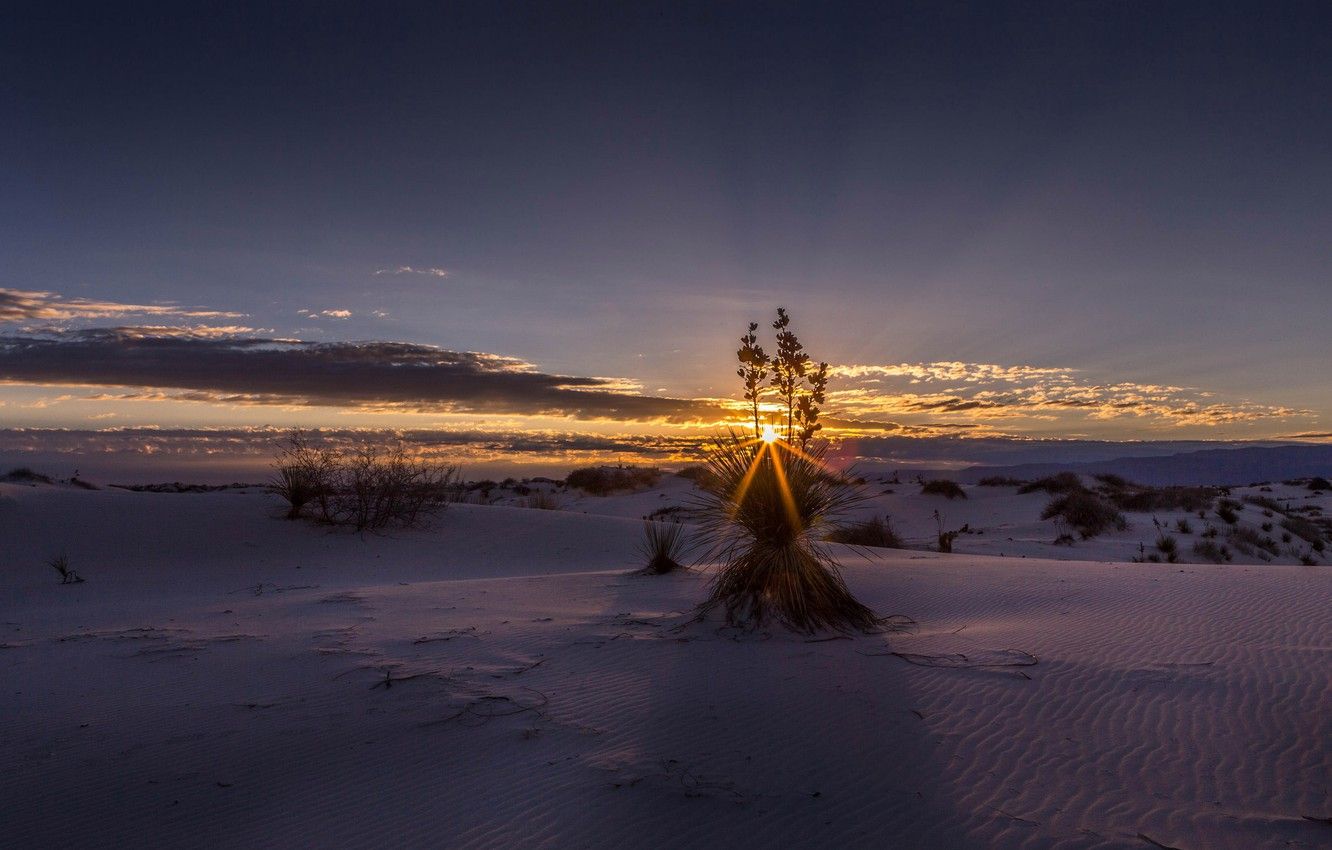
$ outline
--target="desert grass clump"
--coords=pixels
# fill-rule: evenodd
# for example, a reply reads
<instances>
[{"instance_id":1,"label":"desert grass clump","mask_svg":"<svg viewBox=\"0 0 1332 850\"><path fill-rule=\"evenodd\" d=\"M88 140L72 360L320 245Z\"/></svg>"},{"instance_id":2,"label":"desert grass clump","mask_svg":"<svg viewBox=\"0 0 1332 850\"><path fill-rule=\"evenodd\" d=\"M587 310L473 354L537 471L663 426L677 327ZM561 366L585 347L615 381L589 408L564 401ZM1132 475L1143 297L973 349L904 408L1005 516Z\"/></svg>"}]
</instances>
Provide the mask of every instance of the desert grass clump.
<instances>
[{"instance_id":1,"label":"desert grass clump","mask_svg":"<svg viewBox=\"0 0 1332 850\"><path fill-rule=\"evenodd\" d=\"M746 440L733 432L717 446L708 459L709 477L700 497L701 539L707 547L705 558L721 562L703 611L721 607L731 625L756 628L774 620L794 630L808 633L823 629L869 631L882 624L872 610L854 598L842 579L836 558L820 543L846 511L861 500L858 492L824 470L825 443L813 441L801 452L785 441Z\"/></svg>"},{"instance_id":2,"label":"desert grass clump","mask_svg":"<svg viewBox=\"0 0 1332 850\"><path fill-rule=\"evenodd\" d=\"M1332 483L1323 477L1319 476L1311 479L1306 486L1310 490L1316 492L1332 490Z\"/></svg>"},{"instance_id":3,"label":"desert grass clump","mask_svg":"<svg viewBox=\"0 0 1332 850\"><path fill-rule=\"evenodd\" d=\"M61 576L61 585L81 583L85 580L76 572L70 568L69 560L66 554L63 553L46 562Z\"/></svg>"},{"instance_id":4,"label":"desert grass clump","mask_svg":"<svg viewBox=\"0 0 1332 850\"><path fill-rule=\"evenodd\" d=\"M1230 551L1227 547L1218 544L1212 540L1198 540L1193 544L1192 549L1194 555L1203 560L1219 564L1229 562L1232 558Z\"/></svg>"},{"instance_id":5,"label":"desert grass clump","mask_svg":"<svg viewBox=\"0 0 1332 850\"><path fill-rule=\"evenodd\" d=\"M1084 490L1080 490L1057 496L1048 503L1041 515L1042 519L1058 518L1068 525L1077 530L1084 540L1091 539L1110 529L1124 530L1128 527L1127 522L1122 514L1111 504L1095 494Z\"/></svg>"},{"instance_id":6,"label":"desert grass clump","mask_svg":"<svg viewBox=\"0 0 1332 850\"><path fill-rule=\"evenodd\" d=\"M642 572L646 574L663 574L682 569L688 548L688 540L684 525L678 522L663 522L644 520L643 535L637 547L645 562Z\"/></svg>"},{"instance_id":7,"label":"desert grass clump","mask_svg":"<svg viewBox=\"0 0 1332 850\"><path fill-rule=\"evenodd\" d=\"M1178 544L1176 538L1163 532L1157 536L1155 543L1155 547L1169 563L1176 563L1178 556Z\"/></svg>"},{"instance_id":8,"label":"desert grass clump","mask_svg":"<svg viewBox=\"0 0 1332 850\"><path fill-rule=\"evenodd\" d=\"M939 495L951 500L959 498L967 499L966 493L956 482L946 479L935 479L922 484L921 493L925 495Z\"/></svg>"},{"instance_id":9,"label":"desert grass clump","mask_svg":"<svg viewBox=\"0 0 1332 850\"><path fill-rule=\"evenodd\" d=\"M829 542L872 548L905 548L904 542L892 527L890 518L875 516L863 521L839 525L834 528L823 538Z\"/></svg>"}]
</instances>

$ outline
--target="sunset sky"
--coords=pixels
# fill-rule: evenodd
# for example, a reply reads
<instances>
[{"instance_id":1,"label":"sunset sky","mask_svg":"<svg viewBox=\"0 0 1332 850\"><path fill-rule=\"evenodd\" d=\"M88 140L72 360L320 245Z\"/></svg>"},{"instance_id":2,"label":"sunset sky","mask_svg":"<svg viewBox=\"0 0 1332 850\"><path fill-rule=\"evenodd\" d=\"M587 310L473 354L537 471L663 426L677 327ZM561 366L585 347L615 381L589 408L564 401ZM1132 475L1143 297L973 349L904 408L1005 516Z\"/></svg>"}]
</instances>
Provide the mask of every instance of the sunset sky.
<instances>
[{"instance_id":1,"label":"sunset sky","mask_svg":"<svg viewBox=\"0 0 1332 850\"><path fill-rule=\"evenodd\" d=\"M432 5L260 4L11 4L0 39L0 452L69 440L142 443L144 428L235 433L262 426L425 430L475 456L672 453L741 413L733 355L745 326L787 306L810 353L833 364L829 433L859 440L957 435L1115 440L1244 440L1326 436L1332 428L1328 319L1332 314L1332 10L1325 4L1142 3L964 4L871 4L688 4Z\"/></svg>"}]
</instances>

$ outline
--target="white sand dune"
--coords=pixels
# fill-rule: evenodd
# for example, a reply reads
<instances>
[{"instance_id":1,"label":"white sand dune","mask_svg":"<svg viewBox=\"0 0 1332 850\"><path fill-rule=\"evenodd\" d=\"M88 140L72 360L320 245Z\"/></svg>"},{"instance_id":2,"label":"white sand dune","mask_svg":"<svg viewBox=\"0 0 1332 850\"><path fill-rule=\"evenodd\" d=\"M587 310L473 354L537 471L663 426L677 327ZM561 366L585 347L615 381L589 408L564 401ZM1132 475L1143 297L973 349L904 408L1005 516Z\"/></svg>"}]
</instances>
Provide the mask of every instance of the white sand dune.
<instances>
[{"instance_id":1,"label":"white sand dune","mask_svg":"<svg viewBox=\"0 0 1332 850\"><path fill-rule=\"evenodd\" d=\"M1142 848L1332 847L1332 810L1332 575L1326 567L1090 563L898 551L871 558L846 550L848 583L879 612L913 617L915 628L880 636L813 640L781 632L740 633L689 617L706 590L707 571L660 577L632 576L638 517L456 505L425 530L362 538L282 519L272 497L238 493L174 495L1 486L0 491L0 680L5 733L0 739L0 844L16 847L667 847ZM43 561L63 549L87 582L63 587Z\"/></svg>"}]
</instances>

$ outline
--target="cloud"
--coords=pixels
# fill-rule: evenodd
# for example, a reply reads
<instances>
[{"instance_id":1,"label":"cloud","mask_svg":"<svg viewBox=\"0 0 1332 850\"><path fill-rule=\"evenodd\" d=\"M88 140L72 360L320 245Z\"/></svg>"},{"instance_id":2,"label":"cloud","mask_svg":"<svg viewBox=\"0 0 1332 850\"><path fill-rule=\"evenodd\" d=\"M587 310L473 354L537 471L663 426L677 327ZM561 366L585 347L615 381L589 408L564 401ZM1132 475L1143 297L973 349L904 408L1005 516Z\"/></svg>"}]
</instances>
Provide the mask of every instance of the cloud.
<instances>
[{"instance_id":1,"label":"cloud","mask_svg":"<svg viewBox=\"0 0 1332 850\"><path fill-rule=\"evenodd\" d=\"M647 396L630 391L637 385L617 379L547 374L525 361L493 354L453 351L432 346L393 342L313 342L257 337L214 338L131 328L86 329L47 336L0 336L0 380L30 384L135 387L178 390L205 394L191 399L237 403L329 406L421 412L465 412L646 422L706 423L728 418L728 408L718 401Z\"/></svg>"},{"instance_id":2,"label":"cloud","mask_svg":"<svg viewBox=\"0 0 1332 850\"><path fill-rule=\"evenodd\" d=\"M40 320L52 320L56 321L87 318L110 318L133 315L158 316L175 316L191 318L241 318L244 314L178 306L173 304L141 305L81 298L65 298L55 293L44 291L30 291L0 288L0 321L9 322Z\"/></svg>"},{"instance_id":3,"label":"cloud","mask_svg":"<svg viewBox=\"0 0 1332 850\"><path fill-rule=\"evenodd\" d=\"M449 272L445 269L436 267L418 268L404 265L392 268L383 268L377 269L372 273L377 276L384 275L421 275L441 278L449 277Z\"/></svg>"},{"instance_id":4,"label":"cloud","mask_svg":"<svg viewBox=\"0 0 1332 850\"><path fill-rule=\"evenodd\" d=\"M345 309L327 309L320 311L316 311L305 309L296 311L298 314L303 315L309 318L323 318L344 319L349 318L353 315L352 311Z\"/></svg>"},{"instance_id":5,"label":"cloud","mask_svg":"<svg viewBox=\"0 0 1332 850\"><path fill-rule=\"evenodd\" d=\"M1050 421L1076 413L1088 420L1105 421L1134 416L1173 426L1216 426L1309 415L1308 411L1277 405L1265 405L1244 401L1224 402L1214 400L1214 393L1179 386L1122 382L1102 384L1086 381L1077 369L944 361L940 362L833 366L834 386L828 393L829 407L850 418L902 417L914 414L951 415L971 422L1022 419Z\"/></svg>"}]
</instances>

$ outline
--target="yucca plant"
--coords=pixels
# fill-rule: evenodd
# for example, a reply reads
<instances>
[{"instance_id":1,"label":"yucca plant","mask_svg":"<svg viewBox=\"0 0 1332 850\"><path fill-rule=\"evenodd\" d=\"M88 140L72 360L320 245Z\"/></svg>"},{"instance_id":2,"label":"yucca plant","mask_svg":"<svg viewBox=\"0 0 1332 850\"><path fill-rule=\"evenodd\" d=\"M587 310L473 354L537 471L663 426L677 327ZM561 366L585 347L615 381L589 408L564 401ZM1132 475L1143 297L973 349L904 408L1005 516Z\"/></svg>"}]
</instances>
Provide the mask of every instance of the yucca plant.
<instances>
[{"instance_id":1,"label":"yucca plant","mask_svg":"<svg viewBox=\"0 0 1332 850\"><path fill-rule=\"evenodd\" d=\"M658 522L645 519L643 536L639 543L638 549L645 561L644 574L664 574L682 568L688 544L685 526L678 522Z\"/></svg>"},{"instance_id":2,"label":"yucca plant","mask_svg":"<svg viewBox=\"0 0 1332 850\"><path fill-rule=\"evenodd\" d=\"M861 497L839 477L828 472L823 463L827 444L816 440L803 452L780 439L750 440L731 432L711 453L699 503L700 537L707 549L704 560L721 562L703 611L723 607L729 624L756 628L773 619L796 631L813 632L821 629L872 630L882 622L871 610L853 597L842 579L835 557L819 541Z\"/></svg>"}]
</instances>

